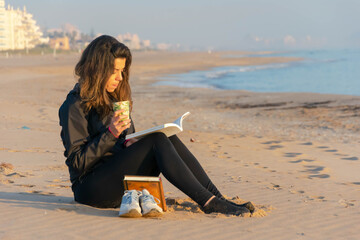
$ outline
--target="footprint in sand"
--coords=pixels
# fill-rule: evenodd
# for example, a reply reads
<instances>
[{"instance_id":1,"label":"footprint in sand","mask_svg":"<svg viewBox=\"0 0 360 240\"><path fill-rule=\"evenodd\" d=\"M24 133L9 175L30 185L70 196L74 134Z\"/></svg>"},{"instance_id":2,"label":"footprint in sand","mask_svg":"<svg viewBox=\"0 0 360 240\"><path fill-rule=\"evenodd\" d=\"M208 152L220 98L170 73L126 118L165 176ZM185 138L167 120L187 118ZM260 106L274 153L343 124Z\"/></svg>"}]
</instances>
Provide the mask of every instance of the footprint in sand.
<instances>
[{"instance_id":1,"label":"footprint in sand","mask_svg":"<svg viewBox=\"0 0 360 240\"><path fill-rule=\"evenodd\" d=\"M4 180L0 179L0 183L3 184L11 184L15 182L12 180L7 180L9 179Z\"/></svg>"},{"instance_id":2,"label":"footprint in sand","mask_svg":"<svg viewBox=\"0 0 360 240\"><path fill-rule=\"evenodd\" d=\"M232 157L228 156L228 152L224 152L218 151L216 153L218 154L216 156L221 159L225 159L226 158L230 159Z\"/></svg>"},{"instance_id":3,"label":"footprint in sand","mask_svg":"<svg viewBox=\"0 0 360 240\"><path fill-rule=\"evenodd\" d=\"M51 192L47 192L38 190L34 190L32 191L26 191L26 193L36 194L40 195L49 196L55 196L55 193Z\"/></svg>"},{"instance_id":4,"label":"footprint in sand","mask_svg":"<svg viewBox=\"0 0 360 240\"><path fill-rule=\"evenodd\" d=\"M322 166L310 165L306 165L303 167L308 168L305 170L300 172L311 173L307 176L309 179L316 178L320 178L325 179L323 178L328 178L331 176L328 174L321 173L326 170L326 168Z\"/></svg>"},{"instance_id":5,"label":"footprint in sand","mask_svg":"<svg viewBox=\"0 0 360 240\"><path fill-rule=\"evenodd\" d=\"M289 163L296 163L309 162L313 162L316 160L306 159L301 159L297 160L289 161Z\"/></svg>"},{"instance_id":6,"label":"footprint in sand","mask_svg":"<svg viewBox=\"0 0 360 240\"><path fill-rule=\"evenodd\" d=\"M10 177L14 177L17 178L22 177L26 177L26 175L21 174L17 172L12 172L14 173L11 173L4 176Z\"/></svg>"},{"instance_id":7,"label":"footprint in sand","mask_svg":"<svg viewBox=\"0 0 360 240\"><path fill-rule=\"evenodd\" d=\"M272 145L265 149L271 150L274 150L279 148L283 148L284 146L278 144L282 142L281 141L266 141L268 142L264 142L260 144Z\"/></svg>"},{"instance_id":8,"label":"footprint in sand","mask_svg":"<svg viewBox=\"0 0 360 240\"><path fill-rule=\"evenodd\" d=\"M261 143L264 144L269 145L272 144L278 144L282 142L280 141L269 141Z\"/></svg>"},{"instance_id":9,"label":"footprint in sand","mask_svg":"<svg viewBox=\"0 0 360 240\"><path fill-rule=\"evenodd\" d=\"M59 183L70 183L70 180L68 179L54 179L51 181L48 182Z\"/></svg>"},{"instance_id":10,"label":"footprint in sand","mask_svg":"<svg viewBox=\"0 0 360 240\"><path fill-rule=\"evenodd\" d=\"M333 155L340 156L350 156L348 154L344 154L336 153Z\"/></svg>"},{"instance_id":11,"label":"footprint in sand","mask_svg":"<svg viewBox=\"0 0 360 240\"><path fill-rule=\"evenodd\" d=\"M354 202L356 202L356 200L352 200L340 199L338 202L340 205L346 208L355 206Z\"/></svg>"},{"instance_id":12,"label":"footprint in sand","mask_svg":"<svg viewBox=\"0 0 360 240\"><path fill-rule=\"evenodd\" d=\"M326 168L322 166L310 165L305 165L304 167L308 169L301 172L307 172L315 174L317 174L324 170Z\"/></svg>"},{"instance_id":13,"label":"footprint in sand","mask_svg":"<svg viewBox=\"0 0 360 240\"><path fill-rule=\"evenodd\" d=\"M291 190L293 189L289 190L290 193L295 194L303 194L306 192L302 190L295 191L297 190Z\"/></svg>"},{"instance_id":14,"label":"footprint in sand","mask_svg":"<svg viewBox=\"0 0 360 240\"><path fill-rule=\"evenodd\" d=\"M47 187L52 188L69 188L71 187L67 185L57 184L51 184L47 185Z\"/></svg>"},{"instance_id":15,"label":"footprint in sand","mask_svg":"<svg viewBox=\"0 0 360 240\"><path fill-rule=\"evenodd\" d=\"M279 145L272 145L267 148L266 149L270 150L274 150L279 148L283 148L285 146Z\"/></svg>"},{"instance_id":16,"label":"footprint in sand","mask_svg":"<svg viewBox=\"0 0 360 240\"><path fill-rule=\"evenodd\" d=\"M261 166L260 163L254 162L256 163L251 163L257 168L259 168L264 170L268 172L276 172L276 170L272 170L268 168L270 167L265 166Z\"/></svg>"},{"instance_id":17,"label":"footprint in sand","mask_svg":"<svg viewBox=\"0 0 360 240\"><path fill-rule=\"evenodd\" d=\"M304 143L300 143L300 145L308 145L309 146L314 144L311 142L306 142Z\"/></svg>"},{"instance_id":18,"label":"footprint in sand","mask_svg":"<svg viewBox=\"0 0 360 240\"><path fill-rule=\"evenodd\" d=\"M344 182L339 184L350 186L355 185L356 186L360 186L360 182Z\"/></svg>"},{"instance_id":19,"label":"footprint in sand","mask_svg":"<svg viewBox=\"0 0 360 240\"><path fill-rule=\"evenodd\" d=\"M324 196L308 196L308 199L311 200L315 201L326 202L327 201Z\"/></svg>"},{"instance_id":20,"label":"footprint in sand","mask_svg":"<svg viewBox=\"0 0 360 240\"><path fill-rule=\"evenodd\" d=\"M31 176L32 174L28 172L22 173L14 171L14 168L12 164L6 163L1 163L0 166L0 173L4 176L11 178L17 178Z\"/></svg>"},{"instance_id":21,"label":"footprint in sand","mask_svg":"<svg viewBox=\"0 0 360 240\"><path fill-rule=\"evenodd\" d=\"M76 206L70 206L68 207L63 207L57 208L54 210L59 211L72 212L78 210L78 207Z\"/></svg>"},{"instance_id":22,"label":"footprint in sand","mask_svg":"<svg viewBox=\"0 0 360 240\"><path fill-rule=\"evenodd\" d=\"M230 176L229 179L230 182L236 182L234 183L241 182L241 178L243 177L239 176Z\"/></svg>"},{"instance_id":23,"label":"footprint in sand","mask_svg":"<svg viewBox=\"0 0 360 240\"><path fill-rule=\"evenodd\" d=\"M338 153L338 150L336 149L328 149L323 151L327 152L334 153L334 155L338 156L342 156L344 158L340 158L343 160L347 160L354 161L358 160L358 157L346 157L344 156L349 156L349 154L344 154ZM319 146L318 148L325 149L330 147L324 146Z\"/></svg>"},{"instance_id":24,"label":"footprint in sand","mask_svg":"<svg viewBox=\"0 0 360 240\"><path fill-rule=\"evenodd\" d=\"M285 152L284 157L287 157L292 158L303 154L301 153L296 153L288 152L290 153L286 153Z\"/></svg>"},{"instance_id":25,"label":"footprint in sand","mask_svg":"<svg viewBox=\"0 0 360 240\"><path fill-rule=\"evenodd\" d=\"M349 157L347 158L340 158L343 160L347 160L354 161L358 160L358 157Z\"/></svg>"},{"instance_id":26,"label":"footprint in sand","mask_svg":"<svg viewBox=\"0 0 360 240\"><path fill-rule=\"evenodd\" d=\"M270 182L269 186L265 187L268 189L275 190L281 190L282 188L279 184L271 183Z\"/></svg>"},{"instance_id":27,"label":"footprint in sand","mask_svg":"<svg viewBox=\"0 0 360 240\"><path fill-rule=\"evenodd\" d=\"M35 187L35 185L29 184L16 184L16 186L24 187L29 188Z\"/></svg>"},{"instance_id":28,"label":"footprint in sand","mask_svg":"<svg viewBox=\"0 0 360 240\"><path fill-rule=\"evenodd\" d=\"M9 152L22 152L20 150L10 149L11 150L6 150Z\"/></svg>"},{"instance_id":29,"label":"footprint in sand","mask_svg":"<svg viewBox=\"0 0 360 240\"><path fill-rule=\"evenodd\" d=\"M325 150L325 152L337 152L339 150L333 149L328 149L330 150Z\"/></svg>"},{"instance_id":30,"label":"footprint in sand","mask_svg":"<svg viewBox=\"0 0 360 240\"><path fill-rule=\"evenodd\" d=\"M331 176L328 174L317 174L313 175L309 175L308 178L312 179L313 178L322 178L323 179L328 178Z\"/></svg>"}]
</instances>

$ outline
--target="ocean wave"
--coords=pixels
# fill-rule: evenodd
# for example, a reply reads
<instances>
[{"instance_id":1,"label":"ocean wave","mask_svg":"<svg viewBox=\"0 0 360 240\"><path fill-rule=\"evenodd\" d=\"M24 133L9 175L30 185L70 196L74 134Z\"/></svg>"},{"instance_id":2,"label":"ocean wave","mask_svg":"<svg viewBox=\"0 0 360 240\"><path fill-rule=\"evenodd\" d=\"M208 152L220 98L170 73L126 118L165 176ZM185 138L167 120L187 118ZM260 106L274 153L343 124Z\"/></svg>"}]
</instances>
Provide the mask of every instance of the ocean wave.
<instances>
[{"instance_id":1,"label":"ocean wave","mask_svg":"<svg viewBox=\"0 0 360 240\"><path fill-rule=\"evenodd\" d=\"M185 81L187 82L181 81L160 81L153 84L155 86L162 86L164 85L173 86L185 88L201 88L214 89L218 89L217 87L210 84L208 84L204 82L191 82Z\"/></svg>"},{"instance_id":2,"label":"ocean wave","mask_svg":"<svg viewBox=\"0 0 360 240\"><path fill-rule=\"evenodd\" d=\"M358 67L360 61L358 49L353 51L324 51L300 52L294 56L302 58L304 60L295 62L250 66L226 66L218 67L203 71L202 70L179 74L169 75L162 77L159 85L172 85L189 88L194 87L221 89L240 89L257 92L312 92L328 94L343 94L359 96L360 92L360 83L358 80L360 75L360 71Z\"/></svg>"},{"instance_id":3,"label":"ocean wave","mask_svg":"<svg viewBox=\"0 0 360 240\"><path fill-rule=\"evenodd\" d=\"M282 63L278 64L274 64L260 65L254 66L236 67L228 69L217 70L213 72L209 72L205 74L205 77L209 79L217 79L225 77L230 75L234 73L249 72L259 71L261 70L276 69L285 68L290 66L290 63Z\"/></svg>"}]
</instances>

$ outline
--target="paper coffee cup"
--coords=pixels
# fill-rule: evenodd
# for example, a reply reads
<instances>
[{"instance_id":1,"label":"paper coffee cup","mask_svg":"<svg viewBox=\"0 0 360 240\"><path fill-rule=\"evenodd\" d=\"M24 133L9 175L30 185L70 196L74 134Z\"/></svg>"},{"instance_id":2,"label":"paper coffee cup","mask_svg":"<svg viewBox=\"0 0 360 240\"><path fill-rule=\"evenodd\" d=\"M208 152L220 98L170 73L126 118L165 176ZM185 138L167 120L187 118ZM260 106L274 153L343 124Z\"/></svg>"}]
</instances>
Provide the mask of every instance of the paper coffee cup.
<instances>
[{"instance_id":1,"label":"paper coffee cup","mask_svg":"<svg viewBox=\"0 0 360 240\"><path fill-rule=\"evenodd\" d=\"M113 108L114 112L121 109L122 109L126 110L120 114L122 115L126 115L128 120L129 118L129 110L130 104L129 106L129 101L119 101L121 102L116 102L113 104Z\"/></svg>"}]
</instances>

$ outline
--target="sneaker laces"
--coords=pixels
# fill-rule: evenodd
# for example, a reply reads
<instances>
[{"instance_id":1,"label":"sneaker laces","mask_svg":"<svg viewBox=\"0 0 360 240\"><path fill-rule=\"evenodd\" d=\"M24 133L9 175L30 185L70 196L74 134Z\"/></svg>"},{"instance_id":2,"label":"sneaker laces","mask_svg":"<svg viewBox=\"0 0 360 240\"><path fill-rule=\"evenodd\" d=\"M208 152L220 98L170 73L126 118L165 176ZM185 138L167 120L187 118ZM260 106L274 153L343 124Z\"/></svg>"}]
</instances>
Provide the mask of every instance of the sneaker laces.
<instances>
[{"instance_id":1,"label":"sneaker laces","mask_svg":"<svg viewBox=\"0 0 360 240\"><path fill-rule=\"evenodd\" d=\"M125 202L130 203L134 201L135 202L139 202L139 198L141 194L142 193L138 191L126 190L124 193L124 198Z\"/></svg>"},{"instance_id":2,"label":"sneaker laces","mask_svg":"<svg viewBox=\"0 0 360 240\"><path fill-rule=\"evenodd\" d=\"M160 204L160 200L159 199L154 197L155 196L149 195L142 195L143 200L144 202L147 201L151 201L151 202L156 204Z\"/></svg>"}]
</instances>

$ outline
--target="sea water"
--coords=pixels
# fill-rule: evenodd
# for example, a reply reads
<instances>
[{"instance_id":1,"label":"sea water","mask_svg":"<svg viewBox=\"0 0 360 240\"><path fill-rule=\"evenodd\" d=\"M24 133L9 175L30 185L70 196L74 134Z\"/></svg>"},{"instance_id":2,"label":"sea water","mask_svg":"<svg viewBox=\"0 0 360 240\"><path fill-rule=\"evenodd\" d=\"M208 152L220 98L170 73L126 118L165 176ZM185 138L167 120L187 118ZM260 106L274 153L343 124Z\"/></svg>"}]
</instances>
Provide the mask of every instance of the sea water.
<instances>
[{"instance_id":1,"label":"sea water","mask_svg":"<svg viewBox=\"0 0 360 240\"><path fill-rule=\"evenodd\" d=\"M173 85L183 87L199 87L221 89L239 89L257 92L307 92L337 94L355 95L360 96L360 49L352 50L331 50L301 51L271 54L267 54L262 56L290 56L302 58L304 60L295 62L248 66L232 66L218 67L204 71L192 71L187 73L170 75L162 77L158 85ZM241 57L243 56L230 55L224 57ZM252 57L256 56L261 57L260 55L247 55Z\"/></svg>"}]
</instances>

